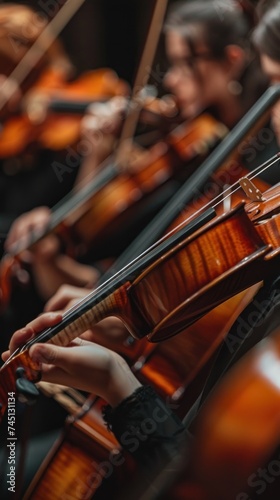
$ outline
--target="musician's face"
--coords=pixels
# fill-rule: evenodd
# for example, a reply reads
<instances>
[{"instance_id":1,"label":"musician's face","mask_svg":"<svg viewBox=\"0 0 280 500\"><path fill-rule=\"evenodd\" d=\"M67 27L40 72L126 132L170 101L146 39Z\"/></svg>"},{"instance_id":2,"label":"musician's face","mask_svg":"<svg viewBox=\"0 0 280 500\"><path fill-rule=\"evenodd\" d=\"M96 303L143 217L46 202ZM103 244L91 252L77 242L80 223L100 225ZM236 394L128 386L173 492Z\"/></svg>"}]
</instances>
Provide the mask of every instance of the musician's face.
<instances>
[{"instance_id":1,"label":"musician's face","mask_svg":"<svg viewBox=\"0 0 280 500\"><path fill-rule=\"evenodd\" d=\"M186 117L192 116L197 113L210 106L219 105L220 100L225 98L225 94L227 87L227 70L226 65L220 60L215 60L204 42L202 37L197 41L194 55L183 37L176 31L170 30L166 36L166 51L170 64L170 68L165 77L165 85L177 98L179 106L182 108L182 114Z\"/></svg>"},{"instance_id":2,"label":"musician's face","mask_svg":"<svg viewBox=\"0 0 280 500\"><path fill-rule=\"evenodd\" d=\"M181 36L177 35L176 31L170 31L166 37L166 46L167 56L170 63L170 67L165 77L164 82L165 87L177 98L178 105L184 118L192 117L200 111L200 97L198 93L198 86L192 70L186 62L190 56L190 51L184 42Z\"/></svg>"},{"instance_id":3,"label":"musician's face","mask_svg":"<svg viewBox=\"0 0 280 500\"><path fill-rule=\"evenodd\" d=\"M266 55L264 53L261 57L261 63L264 73L268 76L269 80L272 85L280 84L280 60L279 62L270 58ZM278 144L280 145L280 98L274 106L271 113L273 128L274 129Z\"/></svg>"}]
</instances>

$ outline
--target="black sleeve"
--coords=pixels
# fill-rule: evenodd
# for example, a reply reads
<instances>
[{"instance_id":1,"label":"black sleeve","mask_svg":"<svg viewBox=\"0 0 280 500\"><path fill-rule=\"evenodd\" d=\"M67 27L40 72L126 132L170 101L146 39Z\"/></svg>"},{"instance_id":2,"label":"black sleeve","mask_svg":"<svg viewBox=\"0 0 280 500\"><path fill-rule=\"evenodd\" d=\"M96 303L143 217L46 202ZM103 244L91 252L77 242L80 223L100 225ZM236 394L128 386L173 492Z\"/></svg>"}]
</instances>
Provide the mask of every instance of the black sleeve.
<instances>
[{"instance_id":1,"label":"black sleeve","mask_svg":"<svg viewBox=\"0 0 280 500\"><path fill-rule=\"evenodd\" d=\"M176 455L185 436L185 429L182 423L179 419L156 393L152 387L148 386L142 386L135 391L132 395L124 400L118 407L114 409L107 405L103 410L103 417L108 427L114 434L124 449L133 455L136 460L146 467L154 467L156 463L166 462Z\"/></svg>"}]
</instances>

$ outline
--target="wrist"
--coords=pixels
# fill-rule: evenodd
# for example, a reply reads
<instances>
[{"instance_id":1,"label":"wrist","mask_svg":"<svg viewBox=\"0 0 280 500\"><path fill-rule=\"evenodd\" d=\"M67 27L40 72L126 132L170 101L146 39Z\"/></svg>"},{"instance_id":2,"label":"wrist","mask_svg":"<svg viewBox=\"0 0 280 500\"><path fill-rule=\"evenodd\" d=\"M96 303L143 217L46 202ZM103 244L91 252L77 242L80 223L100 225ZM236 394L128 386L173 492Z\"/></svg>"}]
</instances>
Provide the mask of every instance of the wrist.
<instances>
[{"instance_id":1,"label":"wrist","mask_svg":"<svg viewBox=\"0 0 280 500\"><path fill-rule=\"evenodd\" d=\"M115 353L113 354L110 365L109 375L108 379L108 383L104 389L104 398L110 406L114 408L120 404L123 400L132 395L135 390L142 386L141 384L132 372L126 362L122 357Z\"/></svg>"}]
</instances>

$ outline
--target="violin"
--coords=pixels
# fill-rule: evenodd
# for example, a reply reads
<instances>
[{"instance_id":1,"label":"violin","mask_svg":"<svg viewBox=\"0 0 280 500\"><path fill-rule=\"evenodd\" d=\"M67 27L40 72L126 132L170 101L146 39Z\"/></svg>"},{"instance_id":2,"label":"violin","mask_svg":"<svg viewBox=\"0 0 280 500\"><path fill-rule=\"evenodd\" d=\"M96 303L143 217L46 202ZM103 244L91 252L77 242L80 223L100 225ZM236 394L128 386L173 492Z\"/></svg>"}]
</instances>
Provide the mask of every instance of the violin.
<instances>
[{"instance_id":1,"label":"violin","mask_svg":"<svg viewBox=\"0 0 280 500\"><path fill-rule=\"evenodd\" d=\"M22 95L23 95L31 89L45 71L50 70L60 79L62 78L67 79L74 70L59 40L54 37L48 26L46 26L46 20L37 15L31 8L25 5L9 4L5 4L0 6L0 37L1 41L0 56L0 69L1 74L6 76L7 80L1 83L0 106L0 112L1 120L4 121L16 110L16 102L11 106L9 100L19 89ZM41 36L44 31L44 37ZM15 93L15 84L17 88Z\"/></svg>"},{"instance_id":2,"label":"violin","mask_svg":"<svg viewBox=\"0 0 280 500\"><path fill-rule=\"evenodd\" d=\"M98 70L88 71L72 82L67 81L60 73L52 69L45 70L36 83L23 98L22 103L23 111L19 114L12 116L4 122L0 136L0 159L21 154L28 148L35 145L38 147L55 151L63 149L70 145L74 146L80 138L81 130L80 124L82 115L78 115L75 111L71 113L72 109L84 99L88 103L103 101L117 95L127 95L129 90L127 85L124 81L119 79L113 70L103 68ZM61 105L61 96L68 101L67 113L57 113L56 109ZM41 101L51 101L48 105L49 113L46 113Z\"/></svg>"},{"instance_id":3,"label":"violin","mask_svg":"<svg viewBox=\"0 0 280 500\"><path fill-rule=\"evenodd\" d=\"M59 324L44 331L13 354L0 370L1 384L0 390L1 416L5 412L8 392L19 390L22 383L16 381L16 371L18 367L24 366L26 379L37 381L39 376L39 366L28 357L28 350L34 342L47 342L59 345L66 345L91 325L111 315L120 317L134 338L140 339L146 336L153 341L159 341L177 334L204 314L240 291L260 281L270 272L274 272L278 264L277 257L280 247L275 243L273 229L279 222L279 187L277 186L265 192L262 199L255 203L255 207L260 211L262 218L260 224L254 212L254 222L249 218L252 211L252 201L240 203L228 213L218 216L210 209L178 229L158 243L98 288L66 313ZM258 232L261 226L267 226L265 231Z\"/></svg>"},{"instance_id":4,"label":"violin","mask_svg":"<svg viewBox=\"0 0 280 500\"><path fill-rule=\"evenodd\" d=\"M5 5L0 7L0 37L1 41L0 58L0 73L7 78L1 83L0 102L0 112L2 128L0 138L0 159L21 154L36 144L40 147L52 149L74 144L79 137L79 124L76 117L50 117L42 123L35 120L35 116L38 111L38 95L42 95L49 99L58 98L63 94L64 98L89 99L106 98L117 95L127 95L129 89L127 84L123 81L119 80L114 72L107 69L89 72L72 82L74 69L57 38L58 34L71 18L84 0L80 0L76 2L66 2L54 18L49 23L29 7L22 5ZM57 139L57 134L64 139L59 145Z\"/></svg>"},{"instance_id":5,"label":"violin","mask_svg":"<svg viewBox=\"0 0 280 500\"><path fill-rule=\"evenodd\" d=\"M126 452L120 449L120 445L112 433L104 426L100 404L96 404L95 397L82 398L77 394L78 405L75 401L76 395L72 389L70 397L54 396L62 405L71 409L64 431L53 447L50 453L31 482L23 498L27 500L35 499L50 500L62 498L71 498L77 500L84 498L91 498L97 491L101 498L113 497L120 484L124 483L127 475L135 472L136 464L133 458ZM114 460L118 465L107 480L103 481L100 464L106 463L110 465ZM57 474L57 470L63 470L63 474Z\"/></svg>"},{"instance_id":6,"label":"violin","mask_svg":"<svg viewBox=\"0 0 280 500\"><path fill-rule=\"evenodd\" d=\"M141 212L152 196L172 179L181 177L188 178L202 158L223 138L227 131L225 127L210 116L205 114L196 118L193 122L180 124L162 140L137 157L137 168L131 172L129 168L124 170L120 169L118 175L96 193L93 199L85 200L80 210L75 202L73 213L66 216L63 221L63 231L68 235L69 241L73 242L76 249L76 256L90 249L94 249L95 256L102 252L98 248L106 246L107 242L118 237L120 228L128 226L129 222L137 217L137 213Z\"/></svg>"},{"instance_id":7,"label":"violin","mask_svg":"<svg viewBox=\"0 0 280 500\"><path fill-rule=\"evenodd\" d=\"M256 498L262 489L261 497L271 500L279 497L279 482L278 472L274 471L274 464L279 464L279 447L280 398L279 381L280 357L280 339L279 330L272 335L263 340L248 353L226 375L205 404L196 423L195 432L196 438L191 456L191 466L194 477L207 493L204 499L211 500L232 500L238 498ZM262 475L262 471L266 471L266 476Z\"/></svg>"},{"instance_id":8,"label":"violin","mask_svg":"<svg viewBox=\"0 0 280 500\"><path fill-rule=\"evenodd\" d=\"M255 500L260 497L264 500L277 500L279 496L279 438L280 404L279 376L280 362L280 333L278 328L273 334L261 341L248 353L226 374L201 408L192 432L194 436L193 441L184 443L177 456L162 471L160 483L155 480L157 497L163 500L173 499L178 500L187 498L193 500ZM141 483L134 481L135 493L141 491ZM152 494L145 497L150 499L155 498Z\"/></svg>"},{"instance_id":9,"label":"violin","mask_svg":"<svg viewBox=\"0 0 280 500\"><path fill-rule=\"evenodd\" d=\"M156 189L160 188L170 180L182 167L187 161L198 160L200 153L205 155L207 150L225 133L225 129L210 116L206 115L200 117L192 124L183 124L176 128L169 136L171 146L166 145L163 141L155 145L145 158L142 169L135 172L123 171L117 165L109 163L99 171L92 181L76 192L68 195L53 209L51 219L46 229L39 234L31 235L30 241L21 246L20 241L15 251L5 255L1 262L0 277L2 295L1 300L2 310L8 304L11 291L11 277L20 257L22 251L29 248L44 237L51 233L59 237L68 252L77 256L82 254L94 245L96 253L99 246L109 237L111 241L118 232L120 227L125 227L141 206L151 199Z\"/></svg>"}]
</instances>

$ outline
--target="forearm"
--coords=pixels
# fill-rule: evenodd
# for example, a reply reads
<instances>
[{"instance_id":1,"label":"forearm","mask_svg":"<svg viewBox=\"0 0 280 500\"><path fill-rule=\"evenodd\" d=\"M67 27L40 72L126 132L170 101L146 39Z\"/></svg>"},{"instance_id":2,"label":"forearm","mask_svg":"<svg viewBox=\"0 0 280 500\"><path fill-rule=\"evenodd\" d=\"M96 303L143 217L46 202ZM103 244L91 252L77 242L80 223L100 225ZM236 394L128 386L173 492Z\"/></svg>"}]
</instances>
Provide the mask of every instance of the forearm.
<instances>
[{"instance_id":1,"label":"forearm","mask_svg":"<svg viewBox=\"0 0 280 500\"><path fill-rule=\"evenodd\" d=\"M68 284L73 286L82 287L93 288L95 283L99 276L99 273L94 268L79 263L66 255L61 254L56 256L49 260L42 260L38 259L34 262L33 271L34 280L38 291L44 300L51 298L61 285Z\"/></svg>"},{"instance_id":2,"label":"forearm","mask_svg":"<svg viewBox=\"0 0 280 500\"><path fill-rule=\"evenodd\" d=\"M126 398L130 397L137 389L141 388L141 384L138 380L134 375L124 359L117 354L113 353L109 362L108 373L109 373L108 382L104 387L102 396L108 403L110 407L115 408L123 402Z\"/></svg>"}]
</instances>

